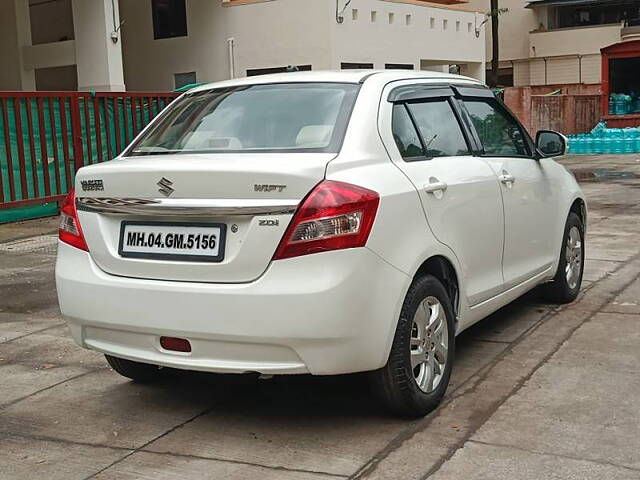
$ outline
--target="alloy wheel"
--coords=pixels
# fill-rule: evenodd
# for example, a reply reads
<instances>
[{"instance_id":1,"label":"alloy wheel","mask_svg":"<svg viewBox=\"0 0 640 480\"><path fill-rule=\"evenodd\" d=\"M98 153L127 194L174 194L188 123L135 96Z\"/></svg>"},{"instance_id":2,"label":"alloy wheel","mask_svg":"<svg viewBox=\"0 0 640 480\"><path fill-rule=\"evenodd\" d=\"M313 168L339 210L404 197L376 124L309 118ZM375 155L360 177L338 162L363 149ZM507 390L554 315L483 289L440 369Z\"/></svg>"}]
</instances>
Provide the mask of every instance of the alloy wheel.
<instances>
[{"instance_id":1,"label":"alloy wheel","mask_svg":"<svg viewBox=\"0 0 640 480\"><path fill-rule=\"evenodd\" d=\"M421 302L414 316L411 335L410 352L411 366L416 383L420 389L426 393L431 393L437 388L444 374L447 359L448 345L448 328L445 310L439 300L430 295Z\"/></svg>"},{"instance_id":2,"label":"alloy wheel","mask_svg":"<svg viewBox=\"0 0 640 480\"><path fill-rule=\"evenodd\" d=\"M582 267L582 241L580 231L576 226L572 226L569 232L565 249L565 258L566 262L565 269L565 278L570 289L575 289L579 281Z\"/></svg>"}]
</instances>

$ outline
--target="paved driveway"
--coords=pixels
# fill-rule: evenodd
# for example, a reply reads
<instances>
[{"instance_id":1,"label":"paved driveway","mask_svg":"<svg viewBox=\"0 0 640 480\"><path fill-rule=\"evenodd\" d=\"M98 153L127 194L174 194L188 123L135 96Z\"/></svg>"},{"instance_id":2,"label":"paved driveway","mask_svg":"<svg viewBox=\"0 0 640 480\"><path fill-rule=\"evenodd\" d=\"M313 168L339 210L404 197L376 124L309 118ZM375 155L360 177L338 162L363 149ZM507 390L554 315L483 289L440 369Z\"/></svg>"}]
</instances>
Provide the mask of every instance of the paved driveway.
<instances>
[{"instance_id":1,"label":"paved driveway","mask_svg":"<svg viewBox=\"0 0 640 480\"><path fill-rule=\"evenodd\" d=\"M315 479L337 477L407 479L419 478L452 479L623 479L640 478L640 297L640 178L640 156L567 157L566 161L584 183L590 206L585 286L578 302L561 308L540 303L535 291L459 336L453 380L443 406L422 420L410 421L392 418L378 408L361 376L276 378L268 381L201 374L177 375L156 386L134 384L112 372L99 354L80 349L71 342L57 308L53 278L55 244L50 234L55 228L55 219L0 227L0 479L221 479Z\"/></svg>"}]
</instances>

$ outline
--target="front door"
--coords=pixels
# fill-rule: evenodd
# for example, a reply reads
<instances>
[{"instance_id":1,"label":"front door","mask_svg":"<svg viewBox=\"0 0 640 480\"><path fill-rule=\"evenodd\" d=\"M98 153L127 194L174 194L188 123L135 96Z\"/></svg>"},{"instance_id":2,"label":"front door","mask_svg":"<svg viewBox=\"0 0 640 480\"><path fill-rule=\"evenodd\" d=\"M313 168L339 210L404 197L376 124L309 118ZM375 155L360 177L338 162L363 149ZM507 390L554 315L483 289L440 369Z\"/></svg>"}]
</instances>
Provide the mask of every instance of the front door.
<instances>
[{"instance_id":1,"label":"front door","mask_svg":"<svg viewBox=\"0 0 640 480\"><path fill-rule=\"evenodd\" d=\"M499 178L504 206L505 222L505 232L503 264L503 271L506 288L510 288L549 269L553 263L556 249L551 243L555 237L549 233L555 231L554 220L558 214L553 210L558 205L545 170L545 160L539 161L533 158L531 148L523 129L517 121L495 98L464 98L464 104L483 148L482 155Z\"/></svg>"}]
</instances>

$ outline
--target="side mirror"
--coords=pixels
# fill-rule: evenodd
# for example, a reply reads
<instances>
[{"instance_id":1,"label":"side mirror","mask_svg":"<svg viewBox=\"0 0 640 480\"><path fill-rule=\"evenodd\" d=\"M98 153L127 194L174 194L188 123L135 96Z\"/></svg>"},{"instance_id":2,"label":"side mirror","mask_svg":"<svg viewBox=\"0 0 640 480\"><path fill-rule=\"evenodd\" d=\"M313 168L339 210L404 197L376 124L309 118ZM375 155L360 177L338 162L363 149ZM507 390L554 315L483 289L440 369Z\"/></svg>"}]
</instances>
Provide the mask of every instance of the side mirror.
<instances>
[{"instance_id":1,"label":"side mirror","mask_svg":"<svg viewBox=\"0 0 640 480\"><path fill-rule=\"evenodd\" d=\"M566 137L558 132L546 130L541 130L537 132L535 145L539 158L560 156L565 154L568 142Z\"/></svg>"}]
</instances>

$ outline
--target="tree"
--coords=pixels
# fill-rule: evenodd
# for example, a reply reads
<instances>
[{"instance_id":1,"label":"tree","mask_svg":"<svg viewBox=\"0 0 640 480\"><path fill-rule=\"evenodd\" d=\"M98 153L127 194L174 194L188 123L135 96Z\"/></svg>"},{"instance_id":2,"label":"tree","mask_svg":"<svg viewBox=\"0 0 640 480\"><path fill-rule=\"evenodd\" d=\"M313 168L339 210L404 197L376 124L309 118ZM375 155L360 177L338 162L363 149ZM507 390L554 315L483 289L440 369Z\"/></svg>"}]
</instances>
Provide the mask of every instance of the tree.
<instances>
[{"instance_id":1,"label":"tree","mask_svg":"<svg viewBox=\"0 0 640 480\"><path fill-rule=\"evenodd\" d=\"M499 4L498 6L499 0L491 0L491 9L490 13L491 17L492 35L492 49L491 72L489 82L490 86L494 87L498 86L499 68Z\"/></svg>"},{"instance_id":2,"label":"tree","mask_svg":"<svg viewBox=\"0 0 640 480\"><path fill-rule=\"evenodd\" d=\"M499 15L506 13L508 9L499 7L499 0L491 0L490 5L490 11L486 14L487 18L482 24L486 23L489 18L491 19L492 33L492 55L491 68L488 80L489 85L493 87L498 86L499 68Z\"/></svg>"}]
</instances>

